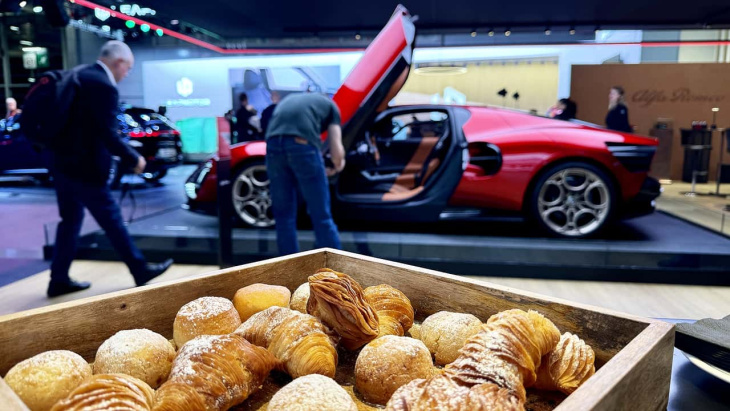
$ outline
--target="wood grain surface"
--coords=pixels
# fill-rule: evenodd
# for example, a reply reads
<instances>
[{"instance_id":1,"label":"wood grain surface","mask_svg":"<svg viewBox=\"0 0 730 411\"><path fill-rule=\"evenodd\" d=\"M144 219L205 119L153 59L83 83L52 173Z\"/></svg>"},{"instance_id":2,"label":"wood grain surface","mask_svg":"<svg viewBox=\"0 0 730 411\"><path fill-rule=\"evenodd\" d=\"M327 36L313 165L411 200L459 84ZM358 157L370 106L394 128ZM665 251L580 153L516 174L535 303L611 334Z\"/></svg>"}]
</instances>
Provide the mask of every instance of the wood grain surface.
<instances>
[{"instance_id":1,"label":"wood grain surface","mask_svg":"<svg viewBox=\"0 0 730 411\"><path fill-rule=\"evenodd\" d=\"M319 268L326 267L349 274L365 287L385 283L401 290L411 299L419 321L440 310L472 313L484 321L497 312L514 308L537 310L555 323L562 332L568 331L577 334L594 348L598 372L574 393L558 405L561 399L543 395L532 396L531 409L581 410L586 409L659 409L667 406L674 336L674 325L513 289L508 287L480 282L438 272L341 251L323 249L218 271L203 276L157 284L0 317L0 374L4 375L17 362L41 352L53 349L67 349L78 353L88 360L92 360L98 346L117 331L135 328L148 328L170 338L174 318L181 305L203 296L219 296L231 299L238 288L255 283L279 284L294 290ZM246 409L254 409L254 401Z\"/></svg>"}]
</instances>

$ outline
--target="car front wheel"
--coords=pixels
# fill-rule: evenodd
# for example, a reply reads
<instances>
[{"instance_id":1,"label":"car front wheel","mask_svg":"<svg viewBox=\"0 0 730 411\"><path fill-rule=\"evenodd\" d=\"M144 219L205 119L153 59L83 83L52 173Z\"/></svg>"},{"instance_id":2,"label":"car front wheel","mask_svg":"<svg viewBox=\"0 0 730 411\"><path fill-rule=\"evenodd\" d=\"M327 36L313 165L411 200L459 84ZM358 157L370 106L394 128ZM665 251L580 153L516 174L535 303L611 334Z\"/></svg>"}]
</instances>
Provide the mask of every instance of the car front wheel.
<instances>
[{"instance_id":1,"label":"car front wheel","mask_svg":"<svg viewBox=\"0 0 730 411\"><path fill-rule=\"evenodd\" d=\"M553 167L543 172L534 187L531 198L530 206L532 219L544 230L553 235L572 238L579 238L595 235L605 228L608 222L612 220L616 201L616 192L613 182L604 171L593 165L581 162L570 162Z\"/></svg>"},{"instance_id":2,"label":"car front wheel","mask_svg":"<svg viewBox=\"0 0 730 411\"><path fill-rule=\"evenodd\" d=\"M269 187L269 180L265 165L263 161L257 161L244 166L236 173L232 188L233 192L232 198L234 211L239 220L248 226L252 227L265 228L273 226L274 222L272 204Z\"/></svg>"}]
</instances>

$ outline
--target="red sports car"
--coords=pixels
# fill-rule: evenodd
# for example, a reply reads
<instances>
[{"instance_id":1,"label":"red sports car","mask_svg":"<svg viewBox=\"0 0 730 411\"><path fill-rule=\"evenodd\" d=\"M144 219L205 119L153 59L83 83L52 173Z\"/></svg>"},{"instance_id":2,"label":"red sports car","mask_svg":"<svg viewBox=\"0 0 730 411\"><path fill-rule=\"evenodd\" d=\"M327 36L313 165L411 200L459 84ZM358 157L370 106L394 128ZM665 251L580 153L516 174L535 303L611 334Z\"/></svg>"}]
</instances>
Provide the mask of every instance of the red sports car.
<instances>
[{"instance_id":1,"label":"red sports car","mask_svg":"<svg viewBox=\"0 0 730 411\"><path fill-rule=\"evenodd\" d=\"M551 234L568 237L582 237L597 233L616 217L653 212L653 201L660 193L659 183L647 176L657 144L656 140L607 130L584 123L555 120L503 109L467 106L428 105L387 107L406 80L411 66L415 26L407 10L399 6L381 33L375 38L334 96L334 100L341 110L344 144L347 151L346 167L332 186L333 211L336 219L428 222L452 219L483 219L510 214L526 217ZM236 214L245 225L256 227L271 227L273 223L265 164L266 142L247 142L232 147L233 205ZM191 210L214 210L216 198L216 163L214 159L203 164L190 176L185 186Z\"/></svg>"}]
</instances>

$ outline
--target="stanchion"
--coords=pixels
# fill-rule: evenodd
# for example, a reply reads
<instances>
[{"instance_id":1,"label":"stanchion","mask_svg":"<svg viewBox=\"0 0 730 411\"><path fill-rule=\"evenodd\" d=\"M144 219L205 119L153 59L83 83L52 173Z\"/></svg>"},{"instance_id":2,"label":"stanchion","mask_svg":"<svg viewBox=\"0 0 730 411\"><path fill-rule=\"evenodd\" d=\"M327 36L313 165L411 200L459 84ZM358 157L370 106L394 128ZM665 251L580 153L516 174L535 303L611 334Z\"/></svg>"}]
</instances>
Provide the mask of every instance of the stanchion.
<instances>
[{"instance_id":1,"label":"stanchion","mask_svg":"<svg viewBox=\"0 0 730 411\"><path fill-rule=\"evenodd\" d=\"M230 179L230 147L229 143L230 133L230 127L228 122L224 117L219 117L217 122L218 128L218 150L217 173L217 204L219 224L219 240L218 261L220 268L227 268L233 266L232 235L232 187Z\"/></svg>"}]
</instances>

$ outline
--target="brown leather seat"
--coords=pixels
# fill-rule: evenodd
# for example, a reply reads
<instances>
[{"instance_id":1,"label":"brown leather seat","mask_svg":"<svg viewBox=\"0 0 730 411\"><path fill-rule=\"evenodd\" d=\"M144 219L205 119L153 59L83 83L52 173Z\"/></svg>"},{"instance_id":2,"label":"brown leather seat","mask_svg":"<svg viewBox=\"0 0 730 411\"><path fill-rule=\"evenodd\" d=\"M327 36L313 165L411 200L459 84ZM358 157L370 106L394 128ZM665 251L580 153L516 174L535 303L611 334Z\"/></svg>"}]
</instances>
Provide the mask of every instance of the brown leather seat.
<instances>
[{"instance_id":1,"label":"brown leather seat","mask_svg":"<svg viewBox=\"0 0 730 411\"><path fill-rule=\"evenodd\" d=\"M415 196L423 190L423 185L438 167L440 164L440 160L436 158L430 160L420 184L416 187L416 177L423 169L424 164L429 155L437 143L439 139L438 137L424 137L410 160L387 193L383 194L382 201L397 201L406 199Z\"/></svg>"}]
</instances>

